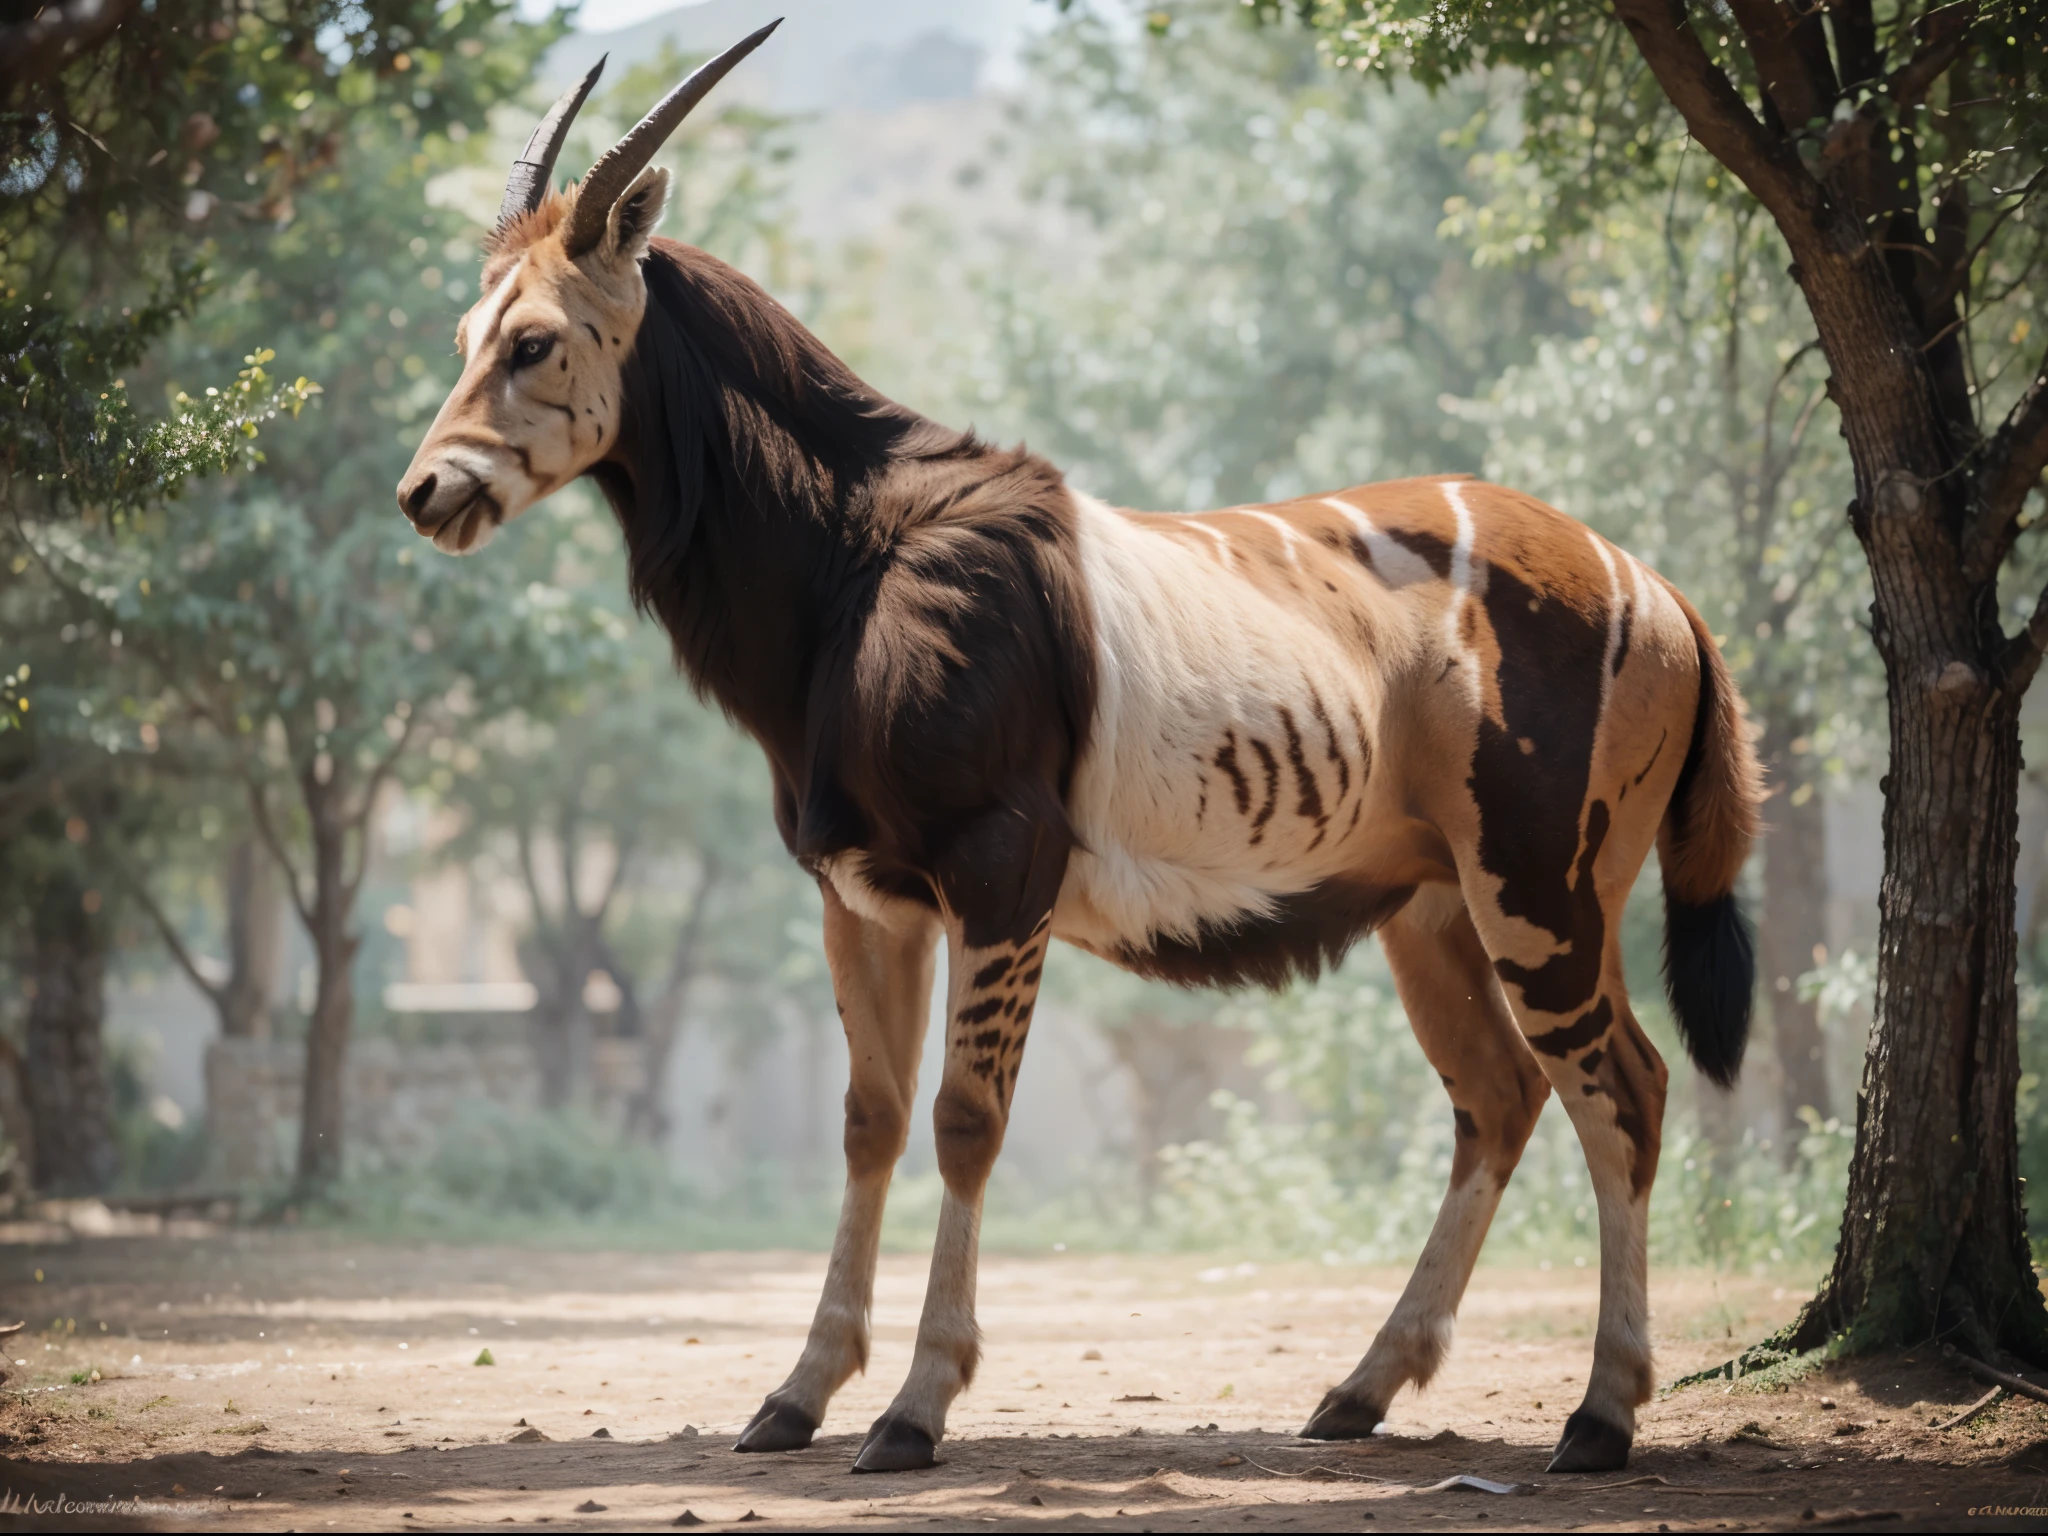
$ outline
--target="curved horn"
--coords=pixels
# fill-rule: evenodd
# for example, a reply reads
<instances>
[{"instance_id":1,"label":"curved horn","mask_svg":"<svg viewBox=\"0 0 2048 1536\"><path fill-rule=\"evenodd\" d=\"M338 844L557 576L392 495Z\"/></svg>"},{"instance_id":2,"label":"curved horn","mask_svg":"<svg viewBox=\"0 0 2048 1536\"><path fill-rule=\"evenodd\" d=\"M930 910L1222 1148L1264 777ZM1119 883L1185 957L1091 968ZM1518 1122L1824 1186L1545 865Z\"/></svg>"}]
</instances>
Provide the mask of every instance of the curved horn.
<instances>
[{"instance_id":1,"label":"curved horn","mask_svg":"<svg viewBox=\"0 0 2048 1536\"><path fill-rule=\"evenodd\" d=\"M780 24L780 17L699 68L655 105L644 118L593 165L579 186L564 238L565 251L573 258L593 248L603 236L611 207L683 120L725 75L764 41Z\"/></svg>"},{"instance_id":2,"label":"curved horn","mask_svg":"<svg viewBox=\"0 0 2048 1536\"><path fill-rule=\"evenodd\" d=\"M534 130L508 176L498 220L499 228L538 207L548 190L555 162L575 117L602 74L609 55L602 56L579 83L563 93Z\"/></svg>"}]
</instances>

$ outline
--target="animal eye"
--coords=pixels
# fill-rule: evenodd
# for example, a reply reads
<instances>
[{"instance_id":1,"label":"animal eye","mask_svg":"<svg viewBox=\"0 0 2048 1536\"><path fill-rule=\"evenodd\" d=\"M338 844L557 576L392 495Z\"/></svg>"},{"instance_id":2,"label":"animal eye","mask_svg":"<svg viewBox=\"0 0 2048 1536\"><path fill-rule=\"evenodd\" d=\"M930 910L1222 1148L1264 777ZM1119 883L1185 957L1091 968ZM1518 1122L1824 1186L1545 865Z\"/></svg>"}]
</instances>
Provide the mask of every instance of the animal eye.
<instances>
[{"instance_id":1,"label":"animal eye","mask_svg":"<svg viewBox=\"0 0 2048 1536\"><path fill-rule=\"evenodd\" d=\"M511 359L511 366L515 371L535 365L544 360L552 350L554 339L551 335L535 335L522 338L514 346Z\"/></svg>"}]
</instances>

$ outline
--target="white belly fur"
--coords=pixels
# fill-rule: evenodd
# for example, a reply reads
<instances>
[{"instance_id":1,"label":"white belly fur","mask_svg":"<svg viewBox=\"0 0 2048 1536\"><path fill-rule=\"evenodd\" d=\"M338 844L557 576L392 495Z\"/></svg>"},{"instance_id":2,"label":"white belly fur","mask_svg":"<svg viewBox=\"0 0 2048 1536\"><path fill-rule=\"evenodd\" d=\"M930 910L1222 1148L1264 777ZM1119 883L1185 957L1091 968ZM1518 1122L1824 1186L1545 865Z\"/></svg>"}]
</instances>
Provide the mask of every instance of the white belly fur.
<instances>
[{"instance_id":1,"label":"white belly fur","mask_svg":"<svg viewBox=\"0 0 2048 1536\"><path fill-rule=\"evenodd\" d=\"M1185 540L1145 529L1142 520L1077 494L1080 561L1094 625L1099 701L1086 753L1077 765L1068 807L1078 839L1054 913L1054 933L1098 953L1145 946L1154 934L1192 941L1202 928L1270 914L1276 897L1307 888L1347 867L1346 830L1364 788L1355 720L1374 721L1378 700L1364 669L1340 654L1342 647L1314 618L1222 568L1216 556ZM1323 833L1298 811L1298 779L1284 751L1283 707L1293 718L1331 820ZM1351 770L1350 791L1342 800L1306 675L1309 671ZM1239 769L1251 783L1252 814L1240 813L1229 778L1214 761L1229 732L1235 734ZM1264 764L1249 744L1256 738L1279 758L1276 809L1255 840L1252 819L1270 792Z\"/></svg>"}]
</instances>

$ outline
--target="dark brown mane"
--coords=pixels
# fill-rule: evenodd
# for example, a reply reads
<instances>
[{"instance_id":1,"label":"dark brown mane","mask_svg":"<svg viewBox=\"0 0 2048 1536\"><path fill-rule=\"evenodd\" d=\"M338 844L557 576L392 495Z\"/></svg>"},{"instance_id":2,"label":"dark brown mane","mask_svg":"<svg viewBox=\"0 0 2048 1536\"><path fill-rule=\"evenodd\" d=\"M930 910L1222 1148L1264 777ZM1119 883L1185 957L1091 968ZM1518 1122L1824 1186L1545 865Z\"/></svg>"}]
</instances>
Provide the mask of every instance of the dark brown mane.
<instances>
[{"instance_id":1,"label":"dark brown mane","mask_svg":"<svg viewBox=\"0 0 2048 1536\"><path fill-rule=\"evenodd\" d=\"M627 367L619 453L592 471L620 519L633 601L663 625L689 678L764 744L782 787L784 832L807 858L858 846L921 892L947 818L985 808L954 805L964 786L995 786L1058 806L1093 710L1092 652L1074 564L1070 503L1058 471L1022 449L1000 450L928 420L869 388L756 283L701 250L659 239L643 264L649 302Z\"/></svg>"}]
</instances>

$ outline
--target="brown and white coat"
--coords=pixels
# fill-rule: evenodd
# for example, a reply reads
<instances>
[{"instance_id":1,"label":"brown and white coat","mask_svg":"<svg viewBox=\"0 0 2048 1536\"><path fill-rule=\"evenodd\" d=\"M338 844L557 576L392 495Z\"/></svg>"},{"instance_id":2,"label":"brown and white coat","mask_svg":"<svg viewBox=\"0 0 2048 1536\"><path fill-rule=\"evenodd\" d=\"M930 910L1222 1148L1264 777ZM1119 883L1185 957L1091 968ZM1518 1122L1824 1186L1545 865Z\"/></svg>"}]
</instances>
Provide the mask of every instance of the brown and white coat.
<instances>
[{"instance_id":1,"label":"brown and white coat","mask_svg":"<svg viewBox=\"0 0 2048 1536\"><path fill-rule=\"evenodd\" d=\"M499 523L580 473L594 475L619 516L635 599L665 626L690 680L760 742L774 771L778 826L825 893L825 944L848 1040L847 1191L824 1292L803 1356L739 1441L745 1451L807 1445L840 1384L863 1366L884 1193L907 1136L938 944L947 948L946 1041L934 1126L946 1192L912 1370L856 1460L861 1470L926 1466L978 1359L974 1264L983 1189L1002 1142L1049 942L1057 937L1141 973L1187 984L1284 984L1377 931L1422 1048L1444 1081L1458 1134L1450 1190L1407 1289L1358 1368L1330 1392L1304 1432L1328 1438L1369 1434L1398 1390L1435 1372L1489 1221L1550 1089L1560 1092L1587 1154L1600 1215L1602 1288L1592 1376L1552 1463L1558 1471L1622 1466L1652 1380L1644 1232L1664 1104L1666 1070L1630 1010L1618 937L1624 901L1654 842L1662 846L1672 1002L1696 1062L1724 1082L1738 1066L1750 1003L1747 934L1730 892L1753 833L1759 780L1734 689L1701 619L1662 577L1566 516L1512 490L1455 477L1398 481L1277 504L1189 515L1124 512L1075 491L1042 459L939 427L871 391L751 281L694 248L651 238L667 180L640 173L597 216L552 196L502 228L462 338L466 368L399 490L405 512L444 549L476 548Z\"/></svg>"}]
</instances>

